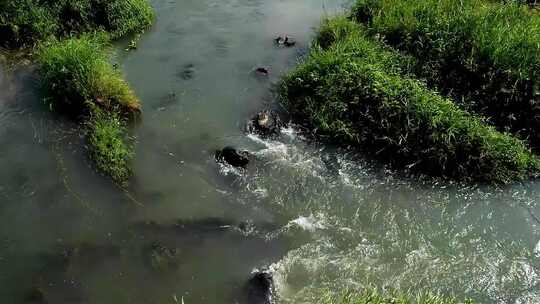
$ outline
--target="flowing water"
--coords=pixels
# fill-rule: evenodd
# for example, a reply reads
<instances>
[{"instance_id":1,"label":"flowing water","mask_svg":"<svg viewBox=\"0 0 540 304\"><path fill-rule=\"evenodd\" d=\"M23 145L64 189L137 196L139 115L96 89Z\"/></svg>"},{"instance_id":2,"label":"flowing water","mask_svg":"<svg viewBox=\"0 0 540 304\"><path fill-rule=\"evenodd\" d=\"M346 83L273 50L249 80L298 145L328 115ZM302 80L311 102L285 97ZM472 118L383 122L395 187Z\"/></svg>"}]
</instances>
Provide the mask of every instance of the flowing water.
<instances>
[{"instance_id":1,"label":"flowing water","mask_svg":"<svg viewBox=\"0 0 540 304\"><path fill-rule=\"evenodd\" d=\"M272 92L273 85L306 51L314 29L324 15L342 12L348 1L292 0L153 0L158 18L154 27L140 38L137 51L125 52L120 44L117 58L127 78L144 103L143 121L133 128L137 141L133 183L125 192L114 186L108 179L95 173L86 157L83 136L75 123L52 113L42 104L34 71L27 67L0 74L0 303L23 303L25 298L39 296L38 287L50 303L235 303L241 301L245 283L254 269L268 269L274 274L277 298L280 303L314 303L322 290L360 289L367 286L389 289L438 292L488 303L540 303L540 181L501 188L472 186L403 177L353 153L304 138L293 124L283 130L281 138L271 140L244 133L245 122L260 109L278 107ZM253 152L256 158L244 172L216 164L213 158L214 150L230 144ZM295 48L277 48L272 39L283 32L299 40ZM270 67L269 78L255 76L252 70L260 65Z\"/></svg>"}]
</instances>

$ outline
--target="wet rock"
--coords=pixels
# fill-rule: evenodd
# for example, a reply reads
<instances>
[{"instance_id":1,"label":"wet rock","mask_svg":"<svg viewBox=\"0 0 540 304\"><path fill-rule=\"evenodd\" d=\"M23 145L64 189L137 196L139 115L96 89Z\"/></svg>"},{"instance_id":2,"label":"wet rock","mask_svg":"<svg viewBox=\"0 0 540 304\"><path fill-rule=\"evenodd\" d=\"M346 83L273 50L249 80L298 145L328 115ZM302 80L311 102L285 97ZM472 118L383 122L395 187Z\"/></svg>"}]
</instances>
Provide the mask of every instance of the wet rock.
<instances>
[{"instance_id":1,"label":"wet rock","mask_svg":"<svg viewBox=\"0 0 540 304\"><path fill-rule=\"evenodd\" d=\"M255 133L267 136L275 135L279 135L281 130L282 124L277 114L270 111L267 110L260 112L253 118L248 122L248 132Z\"/></svg>"},{"instance_id":2,"label":"wet rock","mask_svg":"<svg viewBox=\"0 0 540 304\"><path fill-rule=\"evenodd\" d=\"M155 243L145 248L144 253L145 259L146 264L153 270L158 272L162 272L173 271L178 269L178 251L173 248L169 248L159 243Z\"/></svg>"},{"instance_id":3,"label":"wet rock","mask_svg":"<svg viewBox=\"0 0 540 304\"><path fill-rule=\"evenodd\" d=\"M255 70L255 72L259 75L264 76L268 76L270 72L268 68L266 67L257 67Z\"/></svg>"},{"instance_id":4,"label":"wet rock","mask_svg":"<svg viewBox=\"0 0 540 304\"><path fill-rule=\"evenodd\" d=\"M247 284L247 304L272 304L273 291L274 285L273 277L270 273L263 271L258 271L252 275Z\"/></svg>"},{"instance_id":5,"label":"wet rock","mask_svg":"<svg viewBox=\"0 0 540 304\"><path fill-rule=\"evenodd\" d=\"M227 146L221 150L217 151L215 156L218 162L223 162L228 164L234 167L240 167L242 168L247 166L249 162L249 152L245 151L239 151L233 147Z\"/></svg>"},{"instance_id":6,"label":"wet rock","mask_svg":"<svg viewBox=\"0 0 540 304\"><path fill-rule=\"evenodd\" d=\"M278 46L291 47L292 47L296 45L296 40L293 38L287 35L283 36L279 36L274 39L274 40Z\"/></svg>"}]
</instances>

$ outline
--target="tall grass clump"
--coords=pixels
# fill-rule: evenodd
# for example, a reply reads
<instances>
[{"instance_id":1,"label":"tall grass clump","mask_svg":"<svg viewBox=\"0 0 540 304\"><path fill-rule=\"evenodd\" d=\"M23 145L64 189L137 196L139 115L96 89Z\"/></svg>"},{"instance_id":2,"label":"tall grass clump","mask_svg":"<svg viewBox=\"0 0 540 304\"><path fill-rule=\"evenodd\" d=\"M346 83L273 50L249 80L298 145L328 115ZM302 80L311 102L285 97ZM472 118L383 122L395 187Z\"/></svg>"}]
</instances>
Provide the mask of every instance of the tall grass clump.
<instances>
[{"instance_id":1,"label":"tall grass clump","mask_svg":"<svg viewBox=\"0 0 540 304\"><path fill-rule=\"evenodd\" d=\"M462 180L503 183L526 178L540 169L539 161L527 148L523 142L507 134L502 133L487 125L483 120L460 109L450 100L427 88L424 83L408 77L403 71L411 61L365 37L361 31L355 31L325 49L315 47L307 60L281 81L280 90L282 102L296 117L302 119L319 133L340 142L354 145L374 153L380 158L399 168L405 168L430 175ZM341 35L339 30L329 36L333 32L324 26L317 39L327 41L329 37ZM342 30L345 21L338 21Z\"/></svg>"},{"instance_id":2,"label":"tall grass clump","mask_svg":"<svg viewBox=\"0 0 540 304\"><path fill-rule=\"evenodd\" d=\"M462 303L452 298L429 294L422 294L414 296L402 293L400 294L389 296L391 295L386 296L373 290L366 290L362 292L345 292L338 295L331 292L327 292L322 295L318 303L325 304L455 304ZM469 304L473 304L473 301L468 300L463 303Z\"/></svg>"},{"instance_id":3,"label":"tall grass clump","mask_svg":"<svg viewBox=\"0 0 540 304\"><path fill-rule=\"evenodd\" d=\"M125 185L131 173L129 162L132 156L132 148L126 141L126 120L140 112L140 104L137 98L119 71L115 69L109 61L107 50L108 36L102 33L94 35L84 35L79 38L48 42L40 48L37 56L38 70L51 107L58 112L62 112L81 118L87 128L87 138L90 155L99 170L108 175L120 185Z\"/></svg>"},{"instance_id":4,"label":"tall grass clump","mask_svg":"<svg viewBox=\"0 0 540 304\"><path fill-rule=\"evenodd\" d=\"M117 183L122 186L125 186L132 173L129 164L133 156L133 146L129 144L129 139L126 137L127 131L124 120L117 113L111 112L107 112L97 109L92 113L90 118L87 123L87 138L89 146L90 156L99 170L112 178Z\"/></svg>"},{"instance_id":5,"label":"tall grass clump","mask_svg":"<svg viewBox=\"0 0 540 304\"><path fill-rule=\"evenodd\" d=\"M109 61L107 50L108 39L106 33L97 35L83 35L82 37L50 42L40 48L37 58L39 72L53 108L60 111L86 115L92 107L97 107L112 111L119 111L123 113L136 113L140 111L140 102L123 78L121 74Z\"/></svg>"},{"instance_id":6,"label":"tall grass clump","mask_svg":"<svg viewBox=\"0 0 540 304\"><path fill-rule=\"evenodd\" d=\"M150 26L154 18L154 12L147 0L57 0L53 1L33 0L0 0L0 46L11 48L32 47L38 42L53 37L64 37L99 30L107 31L113 38L118 38L132 32L142 31Z\"/></svg>"},{"instance_id":7,"label":"tall grass clump","mask_svg":"<svg viewBox=\"0 0 540 304\"><path fill-rule=\"evenodd\" d=\"M519 1L451 0L358 0L353 9L353 19L365 25L370 36L378 37L389 45L416 58L418 63L413 72L419 77L425 79L430 86L453 98L463 107L481 114L486 117L500 130L511 132L520 137L529 141L534 148L540 148L540 133L536 131L540 126L540 13Z\"/></svg>"}]
</instances>

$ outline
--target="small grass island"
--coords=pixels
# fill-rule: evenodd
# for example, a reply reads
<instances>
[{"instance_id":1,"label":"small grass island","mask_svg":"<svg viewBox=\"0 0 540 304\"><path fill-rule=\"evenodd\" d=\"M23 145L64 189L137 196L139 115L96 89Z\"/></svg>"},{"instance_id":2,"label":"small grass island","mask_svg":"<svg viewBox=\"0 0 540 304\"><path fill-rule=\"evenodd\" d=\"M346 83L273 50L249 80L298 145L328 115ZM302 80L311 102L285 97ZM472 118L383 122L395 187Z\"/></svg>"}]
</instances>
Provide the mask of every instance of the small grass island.
<instances>
[{"instance_id":1,"label":"small grass island","mask_svg":"<svg viewBox=\"0 0 540 304\"><path fill-rule=\"evenodd\" d=\"M66 0L50 1L28 0L0 0L0 46L9 50L21 50L30 54L31 59L35 59L47 102L50 108L80 121L86 130L89 154L99 171L109 176L120 186L126 186L131 174L129 163L133 155L133 146L127 135L127 122L140 115L141 107L139 100L110 59L110 42L129 34L141 32L150 27L155 17L154 12L147 0Z\"/></svg>"}]
</instances>

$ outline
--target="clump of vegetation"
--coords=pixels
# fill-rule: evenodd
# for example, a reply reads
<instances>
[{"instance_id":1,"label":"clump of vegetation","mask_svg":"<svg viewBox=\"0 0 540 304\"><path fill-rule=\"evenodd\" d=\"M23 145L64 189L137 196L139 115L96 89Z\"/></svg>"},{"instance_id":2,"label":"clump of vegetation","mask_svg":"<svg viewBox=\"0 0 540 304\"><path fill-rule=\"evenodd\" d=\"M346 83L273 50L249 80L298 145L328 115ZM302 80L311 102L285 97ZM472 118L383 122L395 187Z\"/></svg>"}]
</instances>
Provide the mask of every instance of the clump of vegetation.
<instances>
[{"instance_id":1,"label":"clump of vegetation","mask_svg":"<svg viewBox=\"0 0 540 304\"><path fill-rule=\"evenodd\" d=\"M107 50L108 36L103 33L95 35L84 35L79 38L73 38L61 41L51 41L40 48L37 58L39 70L45 89L48 93L51 107L58 111L77 115L85 119L88 131L87 136L90 154L98 169L112 177L119 184L124 186L131 174L128 163L132 157L132 147L126 142L126 117L140 112L140 104L137 98L120 74L109 61Z\"/></svg>"},{"instance_id":2,"label":"clump of vegetation","mask_svg":"<svg viewBox=\"0 0 540 304\"><path fill-rule=\"evenodd\" d=\"M133 147L126 138L127 130L125 126L125 122L119 115L114 112L106 112L99 109L95 109L87 123L87 138L89 146L90 155L98 169L108 175L117 183L122 186L125 186L132 173L129 164L133 156Z\"/></svg>"},{"instance_id":3,"label":"clump of vegetation","mask_svg":"<svg viewBox=\"0 0 540 304\"><path fill-rule=\"evenodd\" d=\"M456 304L461 303L454 299L431 294L422 294L414 297L409 295L402 294L390 296L385 296L373 290L367 290L362 292L348 292L337 295L330 292L325 293L320 299L320 303L325 304ZM474 304L469 300L464 302L467 304Z\"/></svg>"},{"instance_id":4,"label":"clump of vegetation","mask_svg":"<svg viewBox=\"0 0 540 304\"><path fill-rule=\"evenodd\" d=\"M37 60L42 81L48 94L52 107L60 111L66 111L87 115L92 108L97 107L110 111L115 110L124 113L136 113L140 111L140 102L123 78L120 72L116 70L110 62L106 51L108 40L106 33L96 35L83 35L82 37L50 42L40 48Z\"/></svg>"},{"instance_id":5,"label":"clump of vegetation","mask_svg":"<svg viewBox=\"0 0 540 304\"><path fill-rule=\"evenodd\" d=\"M342 21L326 24L318 37L319 42L335 40L326 50L315 47L306 62L284 78L280 86L282 101L293 114L303 119L320 134L375 152L377 156L398 167L405 168L435 176L441 176L454 179L505 183L514 180L524 179L540 170L539 160L529 151L523 142L509 135L497 131L482 120L460 109L450 100L427 88L423 83L407 76L406 71L411 60L387 49L365 36L361 30L351 30L353 26Z\"/></svg>"},{"instance_id":6,"label":"clump of vegetation","mask_svg":"<svg viewBox=\"0 0 540 304\"><path fill-rule=\"evenodd\" d=\"M155 17L154 12L147 0L0 0L0 47L15 48L32 48L40 44L37 53L38 69L51 109L70 114L85 119L90 153L98 169L109 175L119 184L125 185L131 173L129 162L132 157L132 147L126 142L126 118L139 114L141 110L140 102L116 68L110 63L109 44L110 39L116 39L131 33L143 31L150 26Z\"/></svg>"},{"instance_id":7,"label":"clump of vegetation","mask_svg":"<svg viewBox=\"0 0 540 304\"><path fill-rule=\"evenodd\" d=\"M154 13L147 0L58 0L54 1L32 0L0 0L0 46L11 48L32 47L38 42L54 37L58 38L99 30L107 31L113 38L118 38L129 33L142 31L150 26L154 18Z\"/></svg>"},{"instance_id":8,"label":"clump of vegetation","mask_svg":"<svg viewBox=\"0 0 540 304\"><path fill-rule=\"evenodd\" d=\"M540 127L540 52L540 13L519 1L451 0L358 0L353 10L353 19L365 25L367 31L371 37L378 37L389 45L416 58L417 64L414 73L419 77L427 80L428 84L459 102L460 106L483 115L501 130L511 132L524 139L528 140L535 149L540 148L540 133L536 132Z\"/></svg>"}]
</instances>

